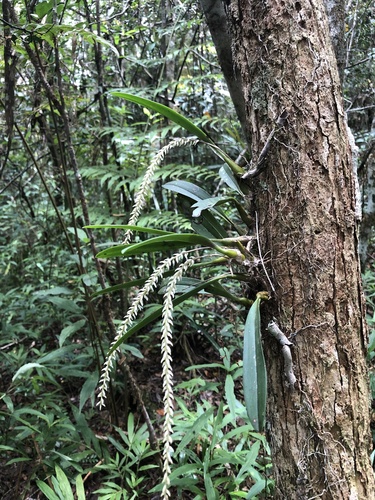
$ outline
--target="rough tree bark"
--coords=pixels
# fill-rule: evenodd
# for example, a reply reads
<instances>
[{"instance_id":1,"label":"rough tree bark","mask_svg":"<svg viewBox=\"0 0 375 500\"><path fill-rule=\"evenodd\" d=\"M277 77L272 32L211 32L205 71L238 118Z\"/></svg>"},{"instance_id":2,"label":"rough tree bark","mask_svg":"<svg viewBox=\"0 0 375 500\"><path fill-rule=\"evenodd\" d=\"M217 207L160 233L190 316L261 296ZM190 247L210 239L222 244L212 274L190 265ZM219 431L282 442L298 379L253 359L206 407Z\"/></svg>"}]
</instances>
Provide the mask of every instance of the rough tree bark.
<instances>
[{"instance_id":1,"label":"rough tree bark","mask_svg":"<svg viewBox=\"0 0 375 500\"><path fill-rule=\"evenodd\" d=\"M272 299L262 307L266 322L274 318L282 330L293 338L293 365L297 381L293 388L288 386L284 373L283 359L277 341L264 331L264 343L268 368L269 386L267 419L277 485L274 499L356 499L373 498L375 487L370 461L369 402L366 361L367 339L357 245L356 203L351 151L341 97L340 81L323 0L298 1L292 0L234 0L223 3L230 32L234 66L240 70L240 81L245 103L245 127L254 165L279 117L287 117L274 135L261 173L250 180L253 210L258 214L260 244L273 285L267 285ZM201 0L210 27L210 13L216 0Z\"/></svg>"}]
</instances>

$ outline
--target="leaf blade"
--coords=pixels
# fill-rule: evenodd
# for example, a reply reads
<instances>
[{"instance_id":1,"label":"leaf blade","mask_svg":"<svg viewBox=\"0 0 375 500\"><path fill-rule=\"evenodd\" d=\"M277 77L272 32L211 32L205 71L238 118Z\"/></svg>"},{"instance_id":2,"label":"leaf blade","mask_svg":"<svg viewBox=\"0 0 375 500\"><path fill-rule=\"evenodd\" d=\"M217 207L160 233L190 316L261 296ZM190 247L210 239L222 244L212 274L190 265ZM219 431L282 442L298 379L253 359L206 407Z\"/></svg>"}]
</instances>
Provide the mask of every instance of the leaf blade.
<instances>
[{"instance_id":1,"label":"leaf blade","mask_svg":"<svg viewBox=\"0 0 375 500\"><path fill-rule=\"evenodd\" d=\"M267 390L267 378L265 362L261 341L260 318L260 307L261 297L258 296L249 311L245 325L244 338L243 365L243 378L245 405L249 419L255 430L259 432L264 428L265 421Z\"/></svg>"},{"instance_id":2,"label":"leaf blade","mask_svg":"<svg viewBox=\"0 0 375 500\"><path fill-rule=\"evenodd\" d=\"M148 99L137 96L132 95L121 91L110 91L110 94L115 97L119 97L129 101L140 105L157 112L162 115L169 119L197 137L202 140L209 143L213 142L205 132L194 124L194 123L179 113L164 105Z\"/></svg>"}]
</instances>

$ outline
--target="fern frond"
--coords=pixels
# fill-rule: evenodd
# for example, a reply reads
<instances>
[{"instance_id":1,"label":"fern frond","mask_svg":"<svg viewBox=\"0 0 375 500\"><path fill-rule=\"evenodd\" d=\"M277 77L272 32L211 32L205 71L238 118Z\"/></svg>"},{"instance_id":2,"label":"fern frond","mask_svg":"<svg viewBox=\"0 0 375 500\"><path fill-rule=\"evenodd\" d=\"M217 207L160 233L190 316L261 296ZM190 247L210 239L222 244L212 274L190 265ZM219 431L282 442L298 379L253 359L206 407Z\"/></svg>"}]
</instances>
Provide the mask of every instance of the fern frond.
<instances>
[{"instance_id":1,"label":"fern frond","mask_svg":"<svg viewBox=\"0 0 375 500\"><path fill-rule=\"evenodd\" d=\"M155 171L162 162L167 154L174 148L185 146L187 144L197 144L199 141L195 138L190 137L186 138L180 138L174 139L168 144L160 150L151 162L144 175L140 188L136 195L134 205L127 225L136 225L142 210L146 203L146 199L153 181ZM132 231L128 230L125 234L123 244L127 244L131 242Z\"/></svg>"},{"instance_id":2,"label":"fern frond","mask_svg":"<svg viewBox=\"0 0 375 500\"><path fill-rule=\"evenodd\" d=\"M191 165L193 164L170 163L162 166L155 174L155 180L159 179L164 182L171 180L180 180L178 179L190 180L193 182L198 180L203 183L213 182L217 180L219 168L221 167L221 164L215 165L211 165L209 168L199 163Z\"/></svg>"},{"instance_id":3,"label":"fern frond","mask_svg":"<svg viewBox=\"0 0 375 500\"><path fill-rule=\"evenodd\" d=\"M172 449L172 435L174 408L173 407L174 398L173 391L173 380L172 357L171 351L172 345L173 321L173 300L176 290L177 284L181 279L189 268L194 264L195 258L189 258L178 267L173 276L169 279L164 296L164 300L162 316L161 350L162 358L161 357L162 366L164 413L165 418L163 428L163 441L164 445L163 454L163 463L162 498L168 500L170 494L169 490L173 447Z\"/></svg>"}]
</instances>

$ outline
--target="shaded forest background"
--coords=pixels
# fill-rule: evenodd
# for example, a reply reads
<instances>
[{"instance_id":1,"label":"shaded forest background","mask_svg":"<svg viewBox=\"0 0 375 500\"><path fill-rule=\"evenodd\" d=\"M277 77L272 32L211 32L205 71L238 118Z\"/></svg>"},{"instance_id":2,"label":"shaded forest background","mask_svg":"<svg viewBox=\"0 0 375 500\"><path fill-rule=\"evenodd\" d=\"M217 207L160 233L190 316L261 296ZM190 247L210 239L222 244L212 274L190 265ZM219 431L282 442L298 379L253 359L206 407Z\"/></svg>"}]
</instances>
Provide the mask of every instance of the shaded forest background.
<instances>
[{"instance_id":1,"label":"shaded forest background","mask_svg":"<svg viewBox=\"0 0 375 500\"><path fill-rule=\"evenodd\" d=\"M186 136L186 130L150 110L112 96L110 91L117 89L159 102L181 113L203 129L233 160L239 157L245 145L198 3L189 1L131 2L67 1L59 3L52 1L2 2L1 20L3 47L0 63L1 74L0 243L1 292L0 380L0 493L3 498L39 498L47 485L62 499L85 490L86 498L158 498L161 477L159 443L163 418L159 324L140 329L127 343L112 379L106 408L99 410L95 405L95 393L104 356L114 336L114 329L124 315L137 290L125 286L109 296L99 293L102 289L149 277L161 255L139 255L136 259L93 259L98 252L123 238L121 229L94 231L82 229L87 225L126 224L147 166L173 138ZM175 309L173 362L176 382L175 455L171 478L173 491L182 498L248 498L272 495L272 468L264 435L249 431L241 384L241 350L246 309L228 299L203 292ZM358 148L358 174L362 196L363 219L361 237L362 262L370 328L369 351L370 380L375 399L375 381L372 360L375 355L375 281L373 228L375 224L374 106L374 8L371 1L348 2L346 26L346 62L344 92L348 120ZM190 232L192 221L191 201L163 187L168 181L183 180L198 184L213 196L225 196L229 191L219 174L221 163L211 150L198 144L171 149L155 174L155 181L138 224L168 231ZM243 285L228 285L230 294L255 295ZM225 208L227 217L238 222L233 208ZM154 292L151 303L160 303L160 294Z\"/></svg>"}]
</instances>

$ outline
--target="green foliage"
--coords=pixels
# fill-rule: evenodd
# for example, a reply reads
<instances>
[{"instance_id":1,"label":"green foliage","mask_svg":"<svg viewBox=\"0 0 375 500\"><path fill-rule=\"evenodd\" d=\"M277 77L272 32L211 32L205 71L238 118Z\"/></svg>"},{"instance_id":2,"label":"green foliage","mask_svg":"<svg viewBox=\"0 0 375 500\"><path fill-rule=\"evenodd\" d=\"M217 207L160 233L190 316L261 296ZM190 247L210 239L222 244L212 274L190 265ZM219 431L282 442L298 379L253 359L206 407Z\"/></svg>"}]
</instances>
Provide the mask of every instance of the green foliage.
<instances>
[{"instance_id":1,"label":"green foliage","mask_svg":"<svg viewBox=\"0 0 375 500\"><path fill-rule=\"evenodd\" d=\"M358 2L354 5L350 5L347 12L346 27L347 59L346 57L345 80L344 91L349 124L356 136L357 145L362 149L366 146L366 142L370 139L369 134L375 114L374 100L375 90L374 84L375 78L375 70L374 62L375 54L373 41L375 12L366 2Z\"/></svg>"},{"instance_id":2,"label":"green foliage","mask_svg":"<svg viewBox=\"0 0 375 500\"><path fill-rule=\"evenodd\" d=\"M217 157L234 165L230 158L238 156L240 137L233 110L215 60L215 54L195 5L183 2L171 5L174 20L167 15L160 26L160 5L148 3L125 9L117 2L100 5L97 12L95 4L16 1L14 15L2 12L4 39L10 43L9 52L1 51L0 70L8 95L0 103L4 120L1 134L0 195L0 270L2 274L0 364L0 459L3 469L17 467L18 476L27 475L27 484L10 493L11 484L0 485L0 497L24 497L38 485L47 498L67 498L82 495L82 478L92 477L101 498L131 498L156 485L149 468L158 465L157 456L151 453L147 434L140 424L134 431L137 443L128 444L131 411L121 427L108 428L108 421L117 422L116 405L110 401L110 416L93 409L99 368L114 339L112 318L123 318L128 304L160 262L160 251L126 257L121 253L92 265L94 254L118 247L144 174L155 153L169 143L170 137L198 131L205 144L172 150L156 172L138 224L149 232L138 232L136 244L148 246L154 237L176 232L213 249L212 232L220 238L228 235L205 206L199 216L192 221L190 205L194 200L178 197L161 185L180 179L204 186L205 192L217 194L218 172ZM177 326L184 349L202 331L211 344L217 343L212 330L222 330L213 295L248 306L248 300L241 296L239 284L227 285L232 272L222 266L220 255L196 266L189 281L180 280L174 302ZM134 336L120 350L130 360L140 356L140 345L153 346L157 334L149 326L161 317L160 297L155 291L150 300L158 305L148 308L144 316L127 332ZM118 88L156 102L156 111L106 92ZM129 405L127 387L122 377L113 381L113 397ZM170 123L156 112L163 104L165 113L180 109L181 123ZM94 235L82 227L109 224L106 233L96 230ZM230 325L221 338L233 341L235 326ZM145 450L141 466L133 461L141 446ZM232 209L227 202L222 212L229 219ZM219 246L224 253L233 250L231 244ZM205 233L192 236L192 225ZM111 303L102 291L113 291ZM200 291L199 301L192 299Z\"/></svg>"},{"instance_id":3,"label":"green foliage","mask_svg":"<svg viewBox=\"0 0 375 500\"><path fill-rule=\"evenodd\" d=\"M364 289L366 298L367 312L367 321L369 329L368 357L369 367L369 376L371 396L371 407L374 408L375 402L375 270L373 266L365 272L363 276ZM371 454L371 461L373 465L375 462L375 441L374 418L374 413L372 413L372 433L373 447L374 449Z\"/></svg>"},{"instance_id":4,"label":"green foliage","mask_svg":"<svg viewBox=\"0 0 375 500\"><path fill-rule=\"evenodd\" d=\"M111 91L111 94L115 97L119 97L135 103L157 112L162 115L169 119L192 134L196 136L203 141L210 143L211 141L209 137L203 130L198 127L190 120L183 116L183 115L164 105L151 100L123 92L115 91Z\"/></svg>"},{"instance_id":5,"label":"green foliage","mask_svg":"<svg viewBox=\"0 0 375 500\"><path fill-rule=\"evenodd\" d=\"M42 492L47 498L49 500L73 500L74 496L72 488L68 479L63 470L57 465L55 468L56 475L51 477L51 481L53 485L53 490L49 485L42 481L37 481L37 485ZM76 496L77 500L83 500L86 498L85 495L82 477L81 475L77 475L75 482L76 492Z\"/></svg>"},{"instance_id":6,"label":"green foliage","mask_svg":"<svg viewBox=\"0 0 375 500\"><path fill-rule=\"evenodd\" d=\"M273 482L268 476L270 470L269 449L264 436L253 431L253 426L245 423L247 419L245 406L237 399L235 392L235 383L242 375L241 363L231 363L231 352L222 348L221 355L224 362L191 366L189 370L199 371L205 369L222 369L225 375L224 385L211 383L200 378L194 378L180 384L176 389L183 393L187 392L194 401L198 395L204 395L202 402L197 402L193 408L186 405L186 398L177 397L178 407L175 418L173 439L176 447L174 453L175 459L171 474L171 486L179 498L186 492L191 492L199 498L225 499L230 498L255 498L258 494L272 491ZM213 406L210 395L217 393L218 399L222 390L221 402L218 407ZM160 491L161 487L157 486L152 491Z\"/></svg>"},{"instance_id":7,"label":"green foliage","mask_svg":"<svg viewBox=\"0 0 375 500\"><path fill-rule=\"evenodd\" d=\"M112 437L108 438L116 451L115 456L104 464L98 465L95 469L105 473L103 480L102 487L95 492L101 500L107 500L113 498L123 498L127 500L132 500L139 497L147 489L148 471L159 467L157 463L148 463L152 457L154 459L157 452L150 448L149 436L145 423L136 429L133 414L129 414L125 433L121 428L116 428L119 438L118 440Z\"/></svg>"}]
</instances>

